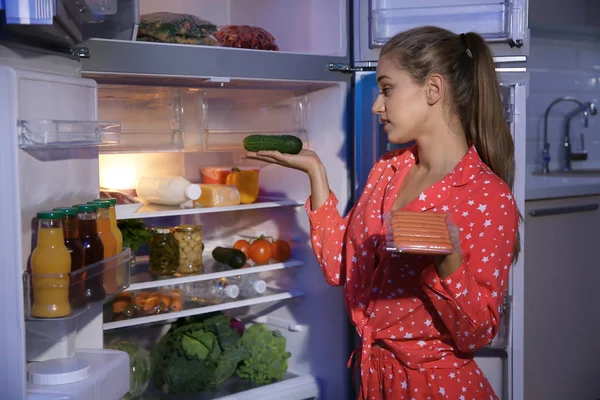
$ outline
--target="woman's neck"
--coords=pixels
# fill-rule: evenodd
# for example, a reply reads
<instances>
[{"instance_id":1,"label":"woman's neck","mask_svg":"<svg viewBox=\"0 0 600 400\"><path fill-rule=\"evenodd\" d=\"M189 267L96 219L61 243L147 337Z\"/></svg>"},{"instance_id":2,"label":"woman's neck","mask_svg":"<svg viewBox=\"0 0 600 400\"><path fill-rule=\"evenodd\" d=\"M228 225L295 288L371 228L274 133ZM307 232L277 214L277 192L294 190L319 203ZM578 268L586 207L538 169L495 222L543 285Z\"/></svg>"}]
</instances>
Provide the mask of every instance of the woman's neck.
<instances>
[{"instance_id":1,"label":"woman's neck","mask_svg":"<svg viewBox=\"0 0 600 400\"><path fill-rule=\"evenodd\" d=\"M451 172L468 151L469 147L464 133L451 130L447 125L444 130L441 126L434 135L427 135L417 140L417 163L422 173L443 176Z\"/></svg>"}]
</instances>

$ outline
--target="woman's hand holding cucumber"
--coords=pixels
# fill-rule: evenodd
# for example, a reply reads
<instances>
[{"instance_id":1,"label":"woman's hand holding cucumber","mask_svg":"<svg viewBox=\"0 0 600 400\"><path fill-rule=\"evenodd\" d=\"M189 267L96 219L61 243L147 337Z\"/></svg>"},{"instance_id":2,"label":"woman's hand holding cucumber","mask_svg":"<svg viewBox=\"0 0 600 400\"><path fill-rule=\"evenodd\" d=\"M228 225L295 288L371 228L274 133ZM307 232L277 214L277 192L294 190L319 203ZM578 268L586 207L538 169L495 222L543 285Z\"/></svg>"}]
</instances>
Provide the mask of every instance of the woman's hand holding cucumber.
<instances>
[{"instance_id":1,"label":"woman's hand holding cucumber","mask_svg":"<svg viewBox=\"0 0 600 400\"><path fill-rule=\"evenodd\" d=\"M297 137L289 135L276 136L262 135L250 135L244 141L244 147L248 152L246 158L259 160L265 162L275 164L302 171L308 174L311 184L311 209L315 210L325 203L330 193L326 172L324 166L316 153L310 150L302 149L302 142Z\"/></svg>"}]
</instances>

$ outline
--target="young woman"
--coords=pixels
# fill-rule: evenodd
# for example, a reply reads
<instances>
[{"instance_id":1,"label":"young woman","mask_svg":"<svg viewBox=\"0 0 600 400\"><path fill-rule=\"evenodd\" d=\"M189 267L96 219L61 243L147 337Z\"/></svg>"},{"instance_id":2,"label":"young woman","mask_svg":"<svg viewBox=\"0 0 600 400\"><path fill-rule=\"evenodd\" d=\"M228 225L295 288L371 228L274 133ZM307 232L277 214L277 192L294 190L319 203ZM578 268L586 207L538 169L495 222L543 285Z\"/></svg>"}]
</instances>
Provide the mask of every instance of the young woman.
<instances>
[{"instance_id":1,"label":"young woman","mask_svg":"<svg viewBox=\"0 0 600 400\"><path fill-rule=\"evenodd\" d=\"M492 56L484 40L475 33L457 34L435 27L421 27L397 34L382 49L377 69L377 80L380 91L372 110L380 116L390 143L416 142L412 147L387 153L373 167L362 195L346 217L339 216L336 197L329 188L325 171L317 155L307 149L296 156L267 151L247 154L249 157L304 171L310 176L311 195L307 202L313 250L330 285L344 285L345 301L351 318L362 340L361 347L355 351L355 361L360 369L361 399L441 399L464 400L498 398L473 359L474 353L491 342L498 330L500 310L507 285L510 267L519 252L519 213L511 193L514 177L514 144L505 118ZM383 213L391 210L450 213L454 224L448 228L460 237L460 249L443 258L388 253L384 247Z\"/></svg>"}]
</instances>

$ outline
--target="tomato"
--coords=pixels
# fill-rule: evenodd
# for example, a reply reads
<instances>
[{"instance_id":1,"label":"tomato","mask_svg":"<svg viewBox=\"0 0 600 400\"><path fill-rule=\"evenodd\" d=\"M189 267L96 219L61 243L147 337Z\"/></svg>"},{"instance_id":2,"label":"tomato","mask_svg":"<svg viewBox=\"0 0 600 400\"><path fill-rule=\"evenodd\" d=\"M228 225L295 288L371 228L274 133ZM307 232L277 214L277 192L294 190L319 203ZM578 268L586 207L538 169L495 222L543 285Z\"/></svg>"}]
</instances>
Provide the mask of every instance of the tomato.
<instances>
[{"instance_id":1,"label":"tomato","mask_svg":"<svg viewBox=\"0 0 600 400\"><path fill-rule=\"evenodd\" d=\"M233 248L242 251L248 260L250 257L250 247L251 247L249 242L245 240L237 240L233 246Z\"/></svg>"},{"instance_id":2,"label":"tomato","mask_svg":"<svg viewBox=\"0 0 600 400\"><path fill-rule=\"evenodd\" d=\"M287 261L290 257L291 253L291 249L289 244L285 241L281 239L278 239L271 244L272 252L272 257L275 261L279 262L283 262Z\"/></svg>"},{"instance_id":3,"label":"tomato","mask_svg":"<svg viewBox=\"0 0 600 400\"><path fill-rule=\"evenodd\" d=\"M266 264L271 258L272 252L271 243L266 239L258 239L253 241L250 247L250 258L257 264Z\"/></svg>"}]
</instances>

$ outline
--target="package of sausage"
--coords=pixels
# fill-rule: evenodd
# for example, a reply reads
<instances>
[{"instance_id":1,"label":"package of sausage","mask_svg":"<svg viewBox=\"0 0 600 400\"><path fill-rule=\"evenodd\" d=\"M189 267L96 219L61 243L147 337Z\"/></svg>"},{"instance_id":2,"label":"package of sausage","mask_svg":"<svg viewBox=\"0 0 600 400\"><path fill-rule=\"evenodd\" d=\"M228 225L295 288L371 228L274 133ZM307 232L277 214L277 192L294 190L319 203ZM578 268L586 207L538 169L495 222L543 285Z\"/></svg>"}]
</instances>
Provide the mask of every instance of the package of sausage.
<instances>
[{"instance_id":1,"label":"package of sausage","mask_svg":"<svg viewBox=\"0 0 600 400\"><path fill-rule=\"evenodd\" d=\"M422 212L402 211L398 210L389 212L384 215L384 226L386 230L386 250L391 252L426 255L444 255L451 254L454 250L455 246L450 233L449 226L451 222L449 214L445 213L429 212Z\"/></svg>"}]
</instances>

